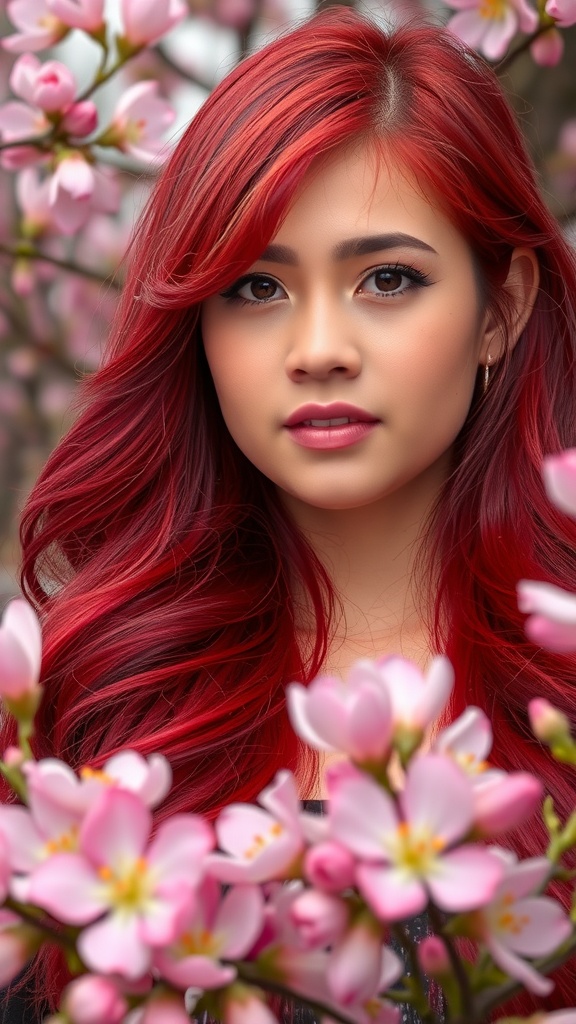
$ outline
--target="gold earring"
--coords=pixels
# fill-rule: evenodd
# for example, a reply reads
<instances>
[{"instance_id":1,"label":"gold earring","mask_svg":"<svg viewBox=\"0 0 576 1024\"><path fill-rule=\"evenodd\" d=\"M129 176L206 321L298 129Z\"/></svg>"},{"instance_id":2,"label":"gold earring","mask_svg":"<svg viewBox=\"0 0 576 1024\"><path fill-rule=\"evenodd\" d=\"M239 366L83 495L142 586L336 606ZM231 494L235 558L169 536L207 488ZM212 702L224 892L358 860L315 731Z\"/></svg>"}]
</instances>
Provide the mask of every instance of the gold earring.
<instances>
[{"instance_id":1,"label":"gold earring","mask_svg":"<svg viewBox=\"0 0 576 1024\"><path fill-rule=\"evenodd\" d=\"M486 394L489 384L489 376L491 359L492 357L488 354L486 364L484 369L483 390L483 394Z\"/></svg>"}]
</instances>

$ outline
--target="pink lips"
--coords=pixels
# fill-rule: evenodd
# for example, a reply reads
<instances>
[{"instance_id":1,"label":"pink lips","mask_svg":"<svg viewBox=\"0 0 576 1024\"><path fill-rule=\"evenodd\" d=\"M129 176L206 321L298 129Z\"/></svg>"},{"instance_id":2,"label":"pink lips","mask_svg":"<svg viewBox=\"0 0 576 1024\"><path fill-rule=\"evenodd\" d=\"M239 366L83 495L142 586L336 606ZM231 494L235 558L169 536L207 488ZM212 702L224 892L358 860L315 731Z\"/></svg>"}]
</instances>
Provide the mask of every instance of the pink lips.
<instances>
[{"instance_id":1,"label":"pink lips","mask_svg":"<svg viewBox=\"0 0 576 1024\"><path fill-rule=\"evenodd\" d=\"M284 424L295 442L305 448L320 450L345 448L358 442L373 430L379 421L364 409L342 402L325 405L309 403L300 407L288 417ZM328 421L344 420L340 423L328 423Z\"/></svg>"}]
</instances>

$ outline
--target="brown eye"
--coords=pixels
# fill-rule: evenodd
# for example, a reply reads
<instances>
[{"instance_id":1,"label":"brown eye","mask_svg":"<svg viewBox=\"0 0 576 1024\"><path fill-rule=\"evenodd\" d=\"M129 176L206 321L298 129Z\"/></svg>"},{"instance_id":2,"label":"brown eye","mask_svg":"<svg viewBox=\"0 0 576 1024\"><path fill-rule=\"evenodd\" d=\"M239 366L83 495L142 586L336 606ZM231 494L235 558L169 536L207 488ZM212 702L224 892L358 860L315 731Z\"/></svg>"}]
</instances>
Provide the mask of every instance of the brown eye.
<instances>
[{"instance_id":1,"label":"brown eye","mask_svg":"<svg viewBox=\"0 0 576 1024\"><path fill-rule=\"evenodd\" d=\"M256 278L249 283L249 290L252 297L258 300L266 300L274 297L278 285L274 280L261 277L263 278Z\"/></svg>"},{"instance_id":2,"label":"brown eye","mask_svg":"<svg viewBox=\"0 0 576 1024\"><path fill-rule=\"evenodd\" d=\"M378 291L385 292L391 292L399 290L402 286L404 276L400 270L388 269L382 269L375 272L373 276L375 286Z\"/></svg>"}]
</instances>

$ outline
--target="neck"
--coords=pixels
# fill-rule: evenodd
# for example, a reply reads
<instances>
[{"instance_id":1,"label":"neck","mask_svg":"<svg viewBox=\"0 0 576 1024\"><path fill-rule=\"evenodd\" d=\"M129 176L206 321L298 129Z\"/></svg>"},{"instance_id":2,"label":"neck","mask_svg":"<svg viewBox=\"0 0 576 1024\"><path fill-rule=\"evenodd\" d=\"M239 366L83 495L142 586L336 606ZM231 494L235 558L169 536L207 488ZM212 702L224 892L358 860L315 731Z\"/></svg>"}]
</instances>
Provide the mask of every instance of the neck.
<instances>
[{"instance_id":1,"label":"neck","mask_svg":"<svg viewBox=\"0 0 576 1024\"><path fill-rule=\"evenodd\" d=\"M445 467L436 465L407 485L375 503L355 508L325 509L307 505L290 496L284 495L285 504L329 574L339 600L339 608L334 621L330 654L325 669L344 672L356 658L394 653L409 657L424 666L431 654L427 625L430 609L424 559L419 558L423 533L430 510L445 477ZM302 636L311 628L307 609L303 605L300 626Z\"/></svg>"}]
</instances>

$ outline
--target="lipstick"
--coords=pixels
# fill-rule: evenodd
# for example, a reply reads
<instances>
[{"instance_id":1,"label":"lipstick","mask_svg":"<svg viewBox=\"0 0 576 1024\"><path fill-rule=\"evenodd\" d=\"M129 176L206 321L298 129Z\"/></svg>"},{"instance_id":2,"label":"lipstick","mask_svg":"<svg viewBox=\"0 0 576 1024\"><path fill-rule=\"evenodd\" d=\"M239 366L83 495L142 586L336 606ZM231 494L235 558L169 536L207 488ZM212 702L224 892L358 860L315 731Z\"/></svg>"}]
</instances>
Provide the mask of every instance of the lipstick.
<instances>
[{"instance_id":1,"label":"lipstick","mask_svg":"<svg viewBox=\"0 0 576 1024\"><path fill-rule=\"evenodd\" d=\"M284 424L293 440L300 446L315 450L331 450L344 448L358 443L374 430L379 420L365 410L344 402L335 402L324 405L308 403L300 407L289 416Z\"/></svg>"}]
</instances>

